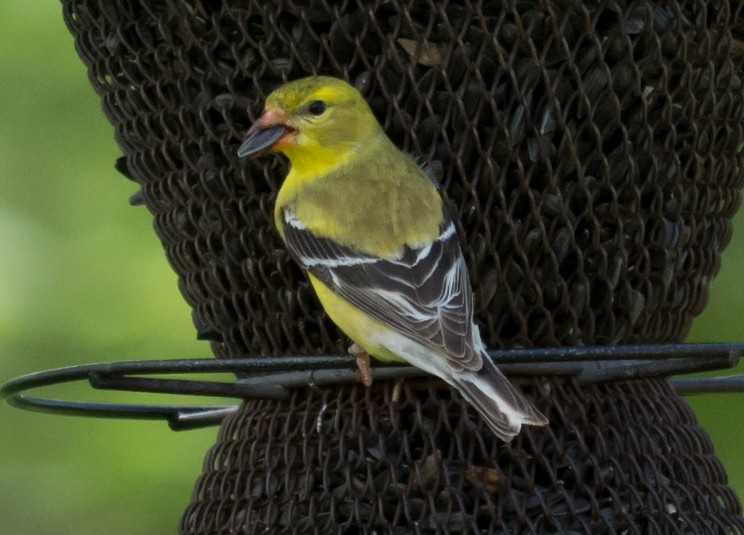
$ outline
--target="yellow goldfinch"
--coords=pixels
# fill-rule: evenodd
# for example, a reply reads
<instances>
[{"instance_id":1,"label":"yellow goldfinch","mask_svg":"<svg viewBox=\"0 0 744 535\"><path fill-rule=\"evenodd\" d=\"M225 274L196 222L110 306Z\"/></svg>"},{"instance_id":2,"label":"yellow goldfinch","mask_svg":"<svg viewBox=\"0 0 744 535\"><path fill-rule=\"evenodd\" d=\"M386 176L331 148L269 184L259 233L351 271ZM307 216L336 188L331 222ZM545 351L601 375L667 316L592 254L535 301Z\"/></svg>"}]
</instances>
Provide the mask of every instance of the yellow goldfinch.
<instances>
[{"instance_id":1,"label":"yellow goldfinch","mask_svg":"<svg viewBox=\"0 0 744 535\"><path fill-rule=\"evenodd\" d=\"M371 355L383 361L403 361L441 378L455 388L473 405L496 435L508 442L518 433L522 424L545 425L547 421L500 372L487 355L473 319L473 300L467 270L454 227L438 191L418 165L387 138L361 94L346 82L331 77L312 77L289 82L267 96L264 113L250 129L237 154L241 157L258 155L267 151L284 153L292 166L277 196L274 221L293 258L304 268L327 314L352 340Z\"/></svg>"}]
</instances>

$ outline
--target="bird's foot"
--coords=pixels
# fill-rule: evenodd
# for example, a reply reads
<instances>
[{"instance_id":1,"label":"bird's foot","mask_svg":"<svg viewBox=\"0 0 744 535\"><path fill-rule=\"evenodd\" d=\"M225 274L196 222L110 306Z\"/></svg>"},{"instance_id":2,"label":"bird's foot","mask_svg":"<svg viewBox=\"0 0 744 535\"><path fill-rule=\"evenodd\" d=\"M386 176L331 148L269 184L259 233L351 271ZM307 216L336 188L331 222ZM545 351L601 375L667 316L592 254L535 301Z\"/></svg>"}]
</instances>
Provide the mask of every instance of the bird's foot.
<instances>
[{"instance_id":1,"label":"bird's foot","mask_svg":"<svg viewBox=\"0 0 744 535\"><path fill-rule=\"evenodd\" d=\"M370 356L362 347L355 343L354 343L348 348L348 352L356 358L357 368L357 374L360 382L366 387L372 386L372 374L370 364Z\"/></svg>"}]
</instances>

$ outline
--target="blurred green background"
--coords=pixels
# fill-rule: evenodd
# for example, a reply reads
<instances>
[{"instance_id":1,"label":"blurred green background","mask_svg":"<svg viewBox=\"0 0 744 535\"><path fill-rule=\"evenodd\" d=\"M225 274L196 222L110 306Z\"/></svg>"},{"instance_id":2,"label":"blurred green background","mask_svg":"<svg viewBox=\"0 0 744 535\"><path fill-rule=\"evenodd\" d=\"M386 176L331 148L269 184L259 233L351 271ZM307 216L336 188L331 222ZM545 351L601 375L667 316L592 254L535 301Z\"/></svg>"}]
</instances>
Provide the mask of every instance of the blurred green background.
<instances>
[{"instance_id":1,"label":"blurred green background","mask_svg":"<svg viewBox=\"0 0 744 535\"><path fill-rule=\"evenodd\" d=\"M137 188L112 168L120 153L82 64L77 57L56 2L3 1L0 10L0 150L0 383L24 373L60 366L127 359L211 356L207 344L196 341L188 307L183 301L145 208L131 208L126 200ZM206 451L216 437L216 428L174 434L162 423L99 420L32 414L1 405L0 410L0 532L9 535L161 534L175 532ZM744 341L744 213L736 220L734 238L726 252L705 313L696 321L690 341ZM709 434L738 494L744 497L744 464L740 450L744 440L744 395L697 396L688 399Z\"/></svg>"}]
</instances>

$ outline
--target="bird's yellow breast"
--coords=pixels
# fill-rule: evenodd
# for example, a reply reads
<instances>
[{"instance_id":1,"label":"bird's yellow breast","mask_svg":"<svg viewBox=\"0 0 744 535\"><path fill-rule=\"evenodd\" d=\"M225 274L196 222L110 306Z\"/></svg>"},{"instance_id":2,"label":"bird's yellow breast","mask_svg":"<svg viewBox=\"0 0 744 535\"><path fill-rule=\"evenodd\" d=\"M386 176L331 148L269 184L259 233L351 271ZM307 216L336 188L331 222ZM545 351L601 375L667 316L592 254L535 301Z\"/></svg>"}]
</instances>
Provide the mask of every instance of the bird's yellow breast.
<instances>
[{"instance_id":1,"label":"bird's yellow breast","mask_svg":"<svg viewBox=\"0 0 744 535\"><path fill-rule=\"evenodd\" d=\"M350 338L371 355L382 361L403 361L400 357L388 350L384 345L384 341L389 329L357 308L334 292L323 283L311 274L309 274L310 281L324 309L332 321Z\"/></svg>"}]
</instances>

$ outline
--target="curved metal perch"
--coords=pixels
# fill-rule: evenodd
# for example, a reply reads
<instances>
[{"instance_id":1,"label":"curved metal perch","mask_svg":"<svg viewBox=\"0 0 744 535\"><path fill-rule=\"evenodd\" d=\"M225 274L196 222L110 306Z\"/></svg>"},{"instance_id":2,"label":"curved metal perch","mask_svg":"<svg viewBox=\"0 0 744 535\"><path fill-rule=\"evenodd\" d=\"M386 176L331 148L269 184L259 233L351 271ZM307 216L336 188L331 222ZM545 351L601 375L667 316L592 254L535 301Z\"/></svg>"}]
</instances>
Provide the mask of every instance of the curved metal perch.
<instances>
[{"instance_id":1,"label":"curved metal perch","mask_svg":"<svg viewBox=\"0 0 744 535\"><path fill-rule=\"evenodd\" d=\"M223 359L186 359L131 361L73 366L29 374L10 381L0 387L0 397L15 407L37 412L96 417L166 420L173 430L192 429L220 423L224 417L237 411L238 405L190 405L133 403L129 404L50 399L25 394L31 389L82 380L86 380L96 389L230 398L287 399L291 388L357 382L353 358L345 356L282 356L278 357ZM539 375L572 375L582 384L663 376L735 367L744 351L744 343L712 343L708 344L659 344L516 349L491 351L490 356L508 376ZM710 392L744 392L744 375L708 378L673 379L672 384L680 394ZM374 366L373 374L376 381L424 377L425 373L412 366ZM145 377L194 373L233 373L243 376L232 382L200 379L178 379Z\"/></svg>"}]
</instances>

